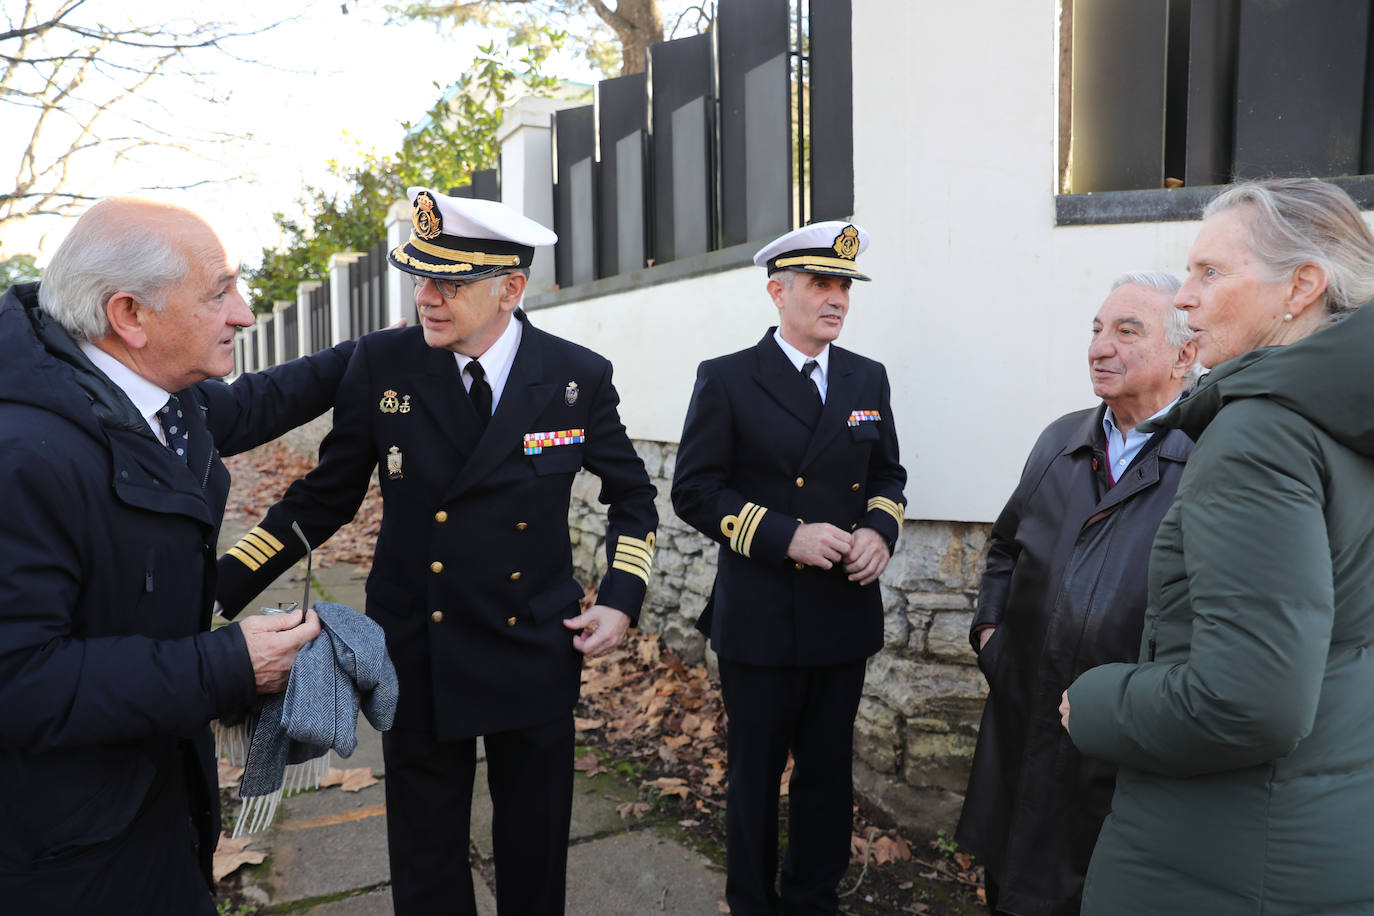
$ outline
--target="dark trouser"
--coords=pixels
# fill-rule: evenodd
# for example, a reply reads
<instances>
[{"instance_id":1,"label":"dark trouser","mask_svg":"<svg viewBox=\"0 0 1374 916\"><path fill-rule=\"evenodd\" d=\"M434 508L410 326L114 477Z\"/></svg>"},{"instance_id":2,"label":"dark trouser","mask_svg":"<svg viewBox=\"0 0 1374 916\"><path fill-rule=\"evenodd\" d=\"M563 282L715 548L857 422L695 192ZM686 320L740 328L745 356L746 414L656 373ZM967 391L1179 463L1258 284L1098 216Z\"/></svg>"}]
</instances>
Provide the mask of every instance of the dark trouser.
<instances>
[{"instance_id":1,"label":"dark trouser","mask_svg":"<svg viewBox=\"0 0 1374 916\"><path fill-rule=\"evenodd\" d=\"M862 691L866 660L822 667L757 667L720 659L721 684L728 719L727 860L727 900L734 916L773 916L777 914L833 914L838 911L837 888L848 865L852 816L852 758L853 724ZM783 863L780 894L773 889L777 863L779 784L790 749L794 762L789 788L788 850Z\"/></svg>"},{"instance_id":2,"label":"dark trouser","mask_svg":"<svg viewBox=\"0 0 1374 916\"><path fill-rule=\"evenodd\" d=\"M383 736L386 771L387 826L393 902L396 916L437 916L441 914L476 915L469 858L471 804L476 763L476 739L440 743L428 732L394 729ZM544 725L484 735L489 785L493 806L493 848L496 870L498 912L503 916L563 916L566 864L572 797L574 732L570 714Z\"/></svg>"}]
</instances>

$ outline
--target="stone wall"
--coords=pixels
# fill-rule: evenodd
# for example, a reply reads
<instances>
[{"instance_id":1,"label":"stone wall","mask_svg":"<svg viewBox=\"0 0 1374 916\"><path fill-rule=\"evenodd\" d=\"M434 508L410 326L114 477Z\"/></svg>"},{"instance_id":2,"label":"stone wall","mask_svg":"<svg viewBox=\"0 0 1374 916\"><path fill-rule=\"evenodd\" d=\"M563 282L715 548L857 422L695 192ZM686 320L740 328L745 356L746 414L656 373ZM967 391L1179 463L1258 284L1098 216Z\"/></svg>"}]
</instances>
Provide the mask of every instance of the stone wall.
<instances>
[{"instance_id":1,"label":"stone wall","mask_svg":"<svg viewBox=\"0 0 1374 916\"><path fill-rule=\"evenodd\" d=\"M986 689L967 638L990 525L978 523L931 522L907 520L892 560L881 579L885 610L885 648L870 661L856 726L855 788L903 827L930 834L940 829L952 832L965 786ZM714 676L714 658L693 625L709 594L715 573L717 545L676 517L669 498L677 445L642 441L635 444L658 490L659 524L651 583L640 623L643 629L658 633L691 664L706 661ZM598 579L605 569L605 507L598 502L599 480L584 472L574 482L570 519L575 565L590 579Z\"/></svg>"},{"instance_id":2,"label":"stone wall","mask_svg":"<svg viewBox=\"0 0 1374 916\"><path fill-rule=\"evenodd\" d=\"M889 815L895 824L925 834L953 830L966 782L986 688L967 638L990 525L978 523L931 522L907 519L894 556L881 580L885 611L885 648L870 660L856 726L855 789ZM714 657L694 623L709 594L715 575L717 545L681 521L673 512L669 496L677 444L640 441L635 444L658 491L659 524L651 583L640 622L644 630L657 633L692 665L704 661L715 676ZM574 481L569 518L574 564L587 581L598 581L605 570L605 507L598 501L599 479L583 471ZM328 415L284 437L288 446L313 453L330 424Z\"/></svg>"}]
</instances>

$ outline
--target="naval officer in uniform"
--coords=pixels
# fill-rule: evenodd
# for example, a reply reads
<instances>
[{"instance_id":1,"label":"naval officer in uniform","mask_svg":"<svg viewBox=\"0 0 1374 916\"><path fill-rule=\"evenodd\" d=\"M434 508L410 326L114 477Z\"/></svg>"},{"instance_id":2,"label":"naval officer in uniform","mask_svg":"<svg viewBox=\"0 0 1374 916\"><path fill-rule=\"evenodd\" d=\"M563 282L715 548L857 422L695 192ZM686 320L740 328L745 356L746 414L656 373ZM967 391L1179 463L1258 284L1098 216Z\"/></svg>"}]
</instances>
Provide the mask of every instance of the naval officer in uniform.
<instances>
[{"instance_id":1,"label":"naval officer in uniform","mask_svg":"<svg viewBox=\"0 0 1374 916\"><path fill-rule=\"evenodd\" d=\"M384 514L367 585L367 613L383 627L401 684L395 727L383 736L393 901L397 914L476 913L468 857L476 736L484 737L492 799L498 909L501 916L551 916L562 913L573 772L573 707L578 699L582 659L610 653L638 617L650 571L656 524L655 491L618 415L610 362L590 350L536 329L519 308L535 247L554 244L554 233L497 202L451 197L419 187L411 189L413 231L408 241L388 254L391 265L413 276L419 327L379 332L361 340L338 390L333 429L321 445L320 460L220 562L220 599L230 612L241 608L303 553L290 527L297 521L312 544L319 544L354 516L375 467L380 481ZM582 467L601 478L601 500L609 504L606 543L608 566L593 607L579 611L583 590L572 565L568 525L570 487Z\"/></svg>"},{"instance_id":2,"label":"naval officer in uniform","mask_svg":"<svg viewBox=\"0 0 1374 916\"><path fill-rule=\"evenodd\" d=\"M790 232L761 249L753 260L768 271L767 289L780 321L752 348L701 363L682 434L672 490L673 507L683 519L721 544L713 595L699 623L717 654L728 722L727 899L734 916L837 912L837 887L849 861L852 735L867 659L882 646L882 605L878 582L903 523L905 471L900 464L886 372L881 364L833 345L845 322L853 280L867 280L855 263L869 241L862 228L830 220ZM787 854L776 886L778 786L790 750L793 758Z\"/></svg>"}]
</instances>

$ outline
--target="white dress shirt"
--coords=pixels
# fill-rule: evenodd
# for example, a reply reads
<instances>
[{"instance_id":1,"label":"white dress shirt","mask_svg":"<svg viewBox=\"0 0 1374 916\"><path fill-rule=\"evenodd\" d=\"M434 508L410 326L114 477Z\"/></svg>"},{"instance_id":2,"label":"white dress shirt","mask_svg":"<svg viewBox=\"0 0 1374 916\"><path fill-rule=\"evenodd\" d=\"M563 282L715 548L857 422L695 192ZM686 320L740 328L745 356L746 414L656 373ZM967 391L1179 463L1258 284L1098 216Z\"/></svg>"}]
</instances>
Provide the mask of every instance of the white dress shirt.
<instances>
[{"instance_id":1,"label":"white dress shirt","mask_svg":"<svg viewBox=\"0 0 1374 916\"><path fill-rule=\"evenodd\" d=\"M807 356L784 340L779 331L775 329L773 338L800 374L807 359L814 359L817 364L811 375L819 390L822 402L825 402L828 389L828 366L829 346L828 342L816 357Z\"/></svg>"},{"instance_id":2,"label":"white dress shirt","mask_svg":"<svg viewBox=\"0 0 1374 916\"><path fill-rule=\"evenodd\" d=\"M509 376L515 355L522 337L522 323L512 315L511 319L499 338L482 354L477 359L492 390L492 409L494 414ZM470 390L472 379L466 371L467 364L475 358L455 353L465 390Z\"/></svg>"},{"instance_id":3,"label":"white dress shirt","mask_svg":"<svg viewBox=\"0 0 1374 916\"><path fill-rule=\"evenodd\" d=\"M97 368L113 383L123 391L143 417L156 438L165 446L167 442L161 423L156 419L156 413L167 404L170 393L139 375L109 354L89 341L81 341L79 347Z\"/></svg>"}]
</instances>

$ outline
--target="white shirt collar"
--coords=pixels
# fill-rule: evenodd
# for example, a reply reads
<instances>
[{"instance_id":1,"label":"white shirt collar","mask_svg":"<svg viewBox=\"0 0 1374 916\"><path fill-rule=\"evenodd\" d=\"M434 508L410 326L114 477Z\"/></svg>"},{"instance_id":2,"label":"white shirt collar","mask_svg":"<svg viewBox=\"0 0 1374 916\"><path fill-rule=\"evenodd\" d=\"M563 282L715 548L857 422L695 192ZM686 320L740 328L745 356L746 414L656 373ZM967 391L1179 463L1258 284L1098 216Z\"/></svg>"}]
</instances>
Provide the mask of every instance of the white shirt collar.
<instances>
[{"instance_id":1,"label":"white shirt collar","mask_svg":"<svg viewBox=\"0 0 1374 916\"><path fill-rule=\"evenodd\" d=\"M780 329L775 329L773 335L774 339L799 373L808 359L814 359L817 363L820 376L818 382L823 388L828 377L829 342L815 357L809 357L783 339L780 333Z\"/></svg>"},{"instance_id":2,"label":"white shirt collar","mask_svg":"<svg viewBox=\"0 0 1374 916\"><path fill-rule=\"evenodd\" d=\"M167 402L170 393L138 374L108 353L89 341L80 341L79 346L95 366L123 391L143 417L158 440L165 445L166 440L160 423L156 421L156 414Z\"/></svg>"},{"instance_id":3,"label":"white shirt collar","mask_svg":"<svg viewBox=\"0 0 1374 916\"><path fill-rule=\"evenodd\" d=\"M499 338L479 357L475 357L480 363L492 392L492 405L494 411L499 401L510 373L515 355L523 334L522 323L513 313L509 322ZM471 378L464 371L468 364L475 358L455 353L465 389L470 388Z\"/></svg>"}]
</instances>

